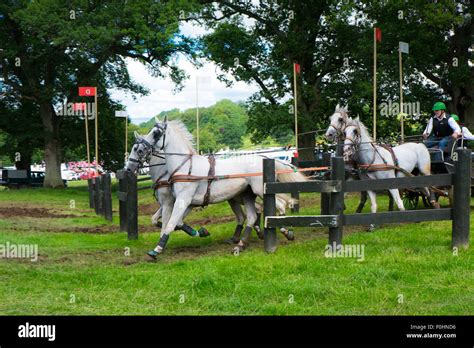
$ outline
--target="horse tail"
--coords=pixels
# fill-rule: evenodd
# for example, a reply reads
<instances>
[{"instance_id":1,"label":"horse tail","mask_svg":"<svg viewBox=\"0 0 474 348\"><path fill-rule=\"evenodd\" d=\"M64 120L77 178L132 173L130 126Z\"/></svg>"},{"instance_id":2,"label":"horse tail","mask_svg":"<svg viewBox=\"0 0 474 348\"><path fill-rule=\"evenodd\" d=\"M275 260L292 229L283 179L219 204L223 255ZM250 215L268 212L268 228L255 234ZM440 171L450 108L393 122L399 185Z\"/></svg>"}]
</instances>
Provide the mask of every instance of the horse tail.
<instances>
[{"instance_id":1,"label":"horse tail","mask_svg":"<svg viewBox=\"0 0 474 348\"><path fill-rule=\"evenodd\" d=\"M299 200L291 197L289 195L285 194L276 194L277 206L277 207L281 214L285 214L285 212L288 207L292 207L297 204L298 204Z\"/></svg>"},{"instance_id":2,"label":"horse tail","mask_svg":"<svg viewBox=\"0 0 474 348\"><path fill-rule=\"evenodd\" d=\"M282 162L278 160L275 160L275 167L276 171L287 171L291 170L291 172L287 173L281 173L277 174L277 181L282 182L301 182L308 181L308 179L304 175L297 171L297 167L293 166L293 165Z\"/></svg>"},{"instance_id":3,"label":"horse tail","mask_svg":"<svg viewBox=\"0 0 474 348\"><path fill-rule=\"evenodd\" d=\"M431 159L430 154L428 150L425 145L421 144L418 144L417 163L417 167L418 169L422 175L430 175L431 173Z\"/></svg>"}]
</instances>

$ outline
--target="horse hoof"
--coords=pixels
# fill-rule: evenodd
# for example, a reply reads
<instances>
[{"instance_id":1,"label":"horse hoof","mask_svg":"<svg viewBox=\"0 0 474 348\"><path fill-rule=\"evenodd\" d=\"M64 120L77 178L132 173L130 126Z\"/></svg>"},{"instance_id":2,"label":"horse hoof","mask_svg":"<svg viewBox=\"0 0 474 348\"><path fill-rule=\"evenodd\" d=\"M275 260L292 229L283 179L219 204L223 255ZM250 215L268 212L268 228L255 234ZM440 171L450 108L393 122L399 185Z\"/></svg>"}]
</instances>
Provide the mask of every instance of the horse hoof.
<instances>
[{"instance_id":1,"label":"horse hoof","mask_svg":"<svg viewBox=\"0 0 474 348\"><path fill-rule=\"evenodd\" d=\"M370 224L367 230L367 232L374 232L375 230L375 224Z\"/></svg>"},{"instance_id":2,"label":"horse hoof","mask_svg":"<svg viewBox=\"0 0 474 348\"><path fill-rule=\"evenodd\" d=\"M208 230L203 227L201 227L198 231L200 237L206 237L210 236L210 234Z\"/></svg>"},{"instance_id":3,"label":"horse hoof","mask_svg":"<svg viewBox=\"0 0 474 348\"><path fill-rule=\"evenodd\" d=\"M232 249L232 254L237 255L239 254L247 248L248 247L244 244L240 244L236 246Z\"/></svg>"},{"instance_id":4,"label":"horse hoof","mask_svg":"<svg viewBox=\"0 0 474 348\"><path fill-rule=\"evenodd\" d=\"M288 230L284 228L281 228L280 231L285 237L288 240L293 241L295 239L294 234L295 233L291 230Z\"/></svg>"},{"instance_id":5,"label":"horse hoof","mask_svg":"<svg viewBox=\"0 0 474 348\"><path fill-rule=\"evenodd\" d=\"M295 240L294 232L292 230L288 230L287 234L284 236L288 239L286 240L293 241Z\"/></svg>"},{"instance_id":6,"label":"horse hoof","mask_svg":"<svg viewBox=\"0 0 474 348\"><path fill-rule=\"evenodd\" d=\"M435 201L433 201L432 204L433 208L436 209L440 209L440 205L439 202Z\"/></svg>"},{"instance_id":7,"label":"horse hoof","mask_svg":"<svg viewBox=\"0 0 474 348\"><path fill-rule=\"evenodd\" d=\"M265 239L264 238L264 235L261 230L260 227L256 226L254 228L255 232L256 230L257 237L261 240Z\"/></svg>"},{"instance_id":8,"label":"horse hoof","mask_svg":"<svg viewBox=\"0 0 474 348\"><path fill-rule=\"evenodd\" d=\"M157 255L160 254L154 250L150 250L152 251L148 251L146 254L150 257L155 260L157 259Z\"/></svg>"}]
</instances>

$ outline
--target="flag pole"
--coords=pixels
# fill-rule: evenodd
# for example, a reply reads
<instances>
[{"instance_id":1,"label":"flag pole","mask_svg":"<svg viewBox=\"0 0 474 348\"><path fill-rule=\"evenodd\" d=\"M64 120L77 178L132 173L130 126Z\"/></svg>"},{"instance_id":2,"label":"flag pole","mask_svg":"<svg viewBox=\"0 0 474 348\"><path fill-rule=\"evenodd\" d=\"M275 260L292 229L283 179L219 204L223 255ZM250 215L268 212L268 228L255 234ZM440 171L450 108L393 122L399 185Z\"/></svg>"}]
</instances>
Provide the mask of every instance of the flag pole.
<instances>
[{"instance_id":1,"label":"flag pole","mask_svg":"<svg viewBox=\"0 0 474 348\"><path fill-rule=\"evenodd\" d=\"M84 110L85 127L86 139L87 158L88 168L88 172L90 168L90 153L89 140L88 123L87 108L87 104Z\"/></svg>"},{"instance_id":2,"label":"flag pole","mask_svg":"<svg viewBox=\"0 0 474 348\"><path fill-rule=\"evenodd\" d=\"M297 108L297 88L296 69L296 65L297 64L293 63L294 84L294 105L295 125L295 145L296 151L298 154L299 156L298 147L298 127Z\"/></svg>"},{"instance_id":3,"label":"flag pole","mask_svg":"<svg viewBox=\"0 0 474 348\"><path fill-rule=\"evenodd\" d=\"M128 114L125 118L125 160L128 161Z\"/></svg>"},{"instance_id":4,"label":"flag pole","mask_svg":"<svg viewBox=\"0 0 474 348\"><path fill-rule=\"evenodd\" d=\"M376 121L377 115L376 117L377 104L376 99L377 95L376 91L377 87L376 75L377 55L376 57L377 49L377 29L378 28L374 27L374 55L373 60L374 58L373 77L373 140L376 141Z\"/></svg>"},{"instance_id":5,"label":"flag pole","mask_svg":"<svg viewBox=\"0 0 474 348\"><path fill-rule=\"evenodd\" d=\"M403 83L402 62L402 51L399 43L399 69L400 89L400 113L401 119L400 117L401 127L401 142L404 143L404 118L403 97Z\"/></svg>"},{"instance_id":6,"label":"flag pole","mask_svg":"<svg viewBox=\"0 0 474 348\"><path fill-rule=\"evenodd\" d=\"M198 76L196 76L196 127L197 149L198 155L200 152L200 136L199 121L199 117L198 98Z\"/></svg>"},{"instance_id":7,"label":"flag pole","mask_svg":"<svg viewBox=\"0 0 474 348\"><path fill-rule=\"evenodd\" d=\"M99 160L98 153L99 155L98 148L98 110L97 99L98 101L97 92L97 87L95 87L95 107L94 105L95 111L95 155L96 165L95 163L96 176L98 176L98 166Z\"/></svg>"}]
</instances>

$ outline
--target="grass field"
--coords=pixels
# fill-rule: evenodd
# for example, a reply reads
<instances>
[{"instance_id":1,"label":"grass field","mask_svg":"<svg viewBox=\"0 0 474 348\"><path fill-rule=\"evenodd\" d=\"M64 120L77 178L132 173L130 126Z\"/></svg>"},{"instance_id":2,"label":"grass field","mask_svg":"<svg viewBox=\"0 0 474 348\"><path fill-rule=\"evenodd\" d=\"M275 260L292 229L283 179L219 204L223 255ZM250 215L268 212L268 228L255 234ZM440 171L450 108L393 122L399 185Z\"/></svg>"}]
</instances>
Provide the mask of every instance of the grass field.
<instances>
[{"instance_id":1,"label":"grass field","mask_svg":"<svg viewBox=\"0 0 474 348\"><path fill-rule=\"evenodd\" d=\"M364 232L365 226L345 228L344 243L364 245L365 255L363 262L353 258L326 258L323 251L327 242L327 229L309 228L296 229L296 241L288 242L280 235L276 254L266 254L263 250L263 243L254 236L250 248L237 256L231 255L231 247L222 242L233 233L234 224L230 208L224 203L193 212L186 221L196 227L205 225L212 234L209 238L191 238L182 232L172 234L165 254L156 262L150 262L144 254L158 241L159 233L150 224L150 216L157 208L150 191L140 191L140 236L138 241L128 241L125 233L118 231L118 204L114 194L114 221L110 224L89 209L85 183L72 183L69 188L62 190L30 189L0 191L0 244L38 244L39 258L36 263L26 259L0 259L0 315L9 315L311 315L474 315L474 249L462 250L456 256L450 248L451 222L433 222L381 226L373 233ZM301 198L301 214L319 214L319 196L308 193ZM359 198L351 195L346 201L348 211L354 211ZM379 195L379 210L387 210L388 199Z\"/></svg>"}]
</instances>

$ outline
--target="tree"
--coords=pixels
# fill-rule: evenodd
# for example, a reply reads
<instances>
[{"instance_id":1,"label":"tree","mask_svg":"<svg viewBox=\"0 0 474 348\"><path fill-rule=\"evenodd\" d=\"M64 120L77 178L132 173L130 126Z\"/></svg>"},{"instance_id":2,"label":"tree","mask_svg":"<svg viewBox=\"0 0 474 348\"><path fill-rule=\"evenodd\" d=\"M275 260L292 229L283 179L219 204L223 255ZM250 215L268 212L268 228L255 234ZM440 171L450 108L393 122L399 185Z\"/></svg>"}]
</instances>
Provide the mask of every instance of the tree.
<instances>
[{"instance_id":1,"label":"tree","mask_svg":"<svg viewBox=\"0 0 474 348\"><path fill-rule=\"evenodd\" d=\"M210 59L216 62L223 71L233 74L237 81L255 82L261 90L247 101L249 117L248 126L256 142L270 135L280 137L294 129L293 116L290 112L292 105L293 76L292 65L295 61L300 64L302 73L297 77L299 132L304 134L298 140L302 158L311 157L314 144L314 132L327 128L327 118L332 112L336 103L348 103L353 116L359 115L368 126L372 128L372 106L373 26L382 27L383 39L378 48L378 106L385 100L398 101L398 41L410 42L410 55L404 57L405 102L419 102L423 113L429 114L433 101L452 99L450 110L459 113L469 122L473 121L472 85L474 66L472 62L472 1L444 2L368 1L330 1L304 2L287 0L283 1L238 2L222 1L206 6L201 15L211 32L202 37L203 52ZM400 124L395 116L386 117L378 116L378 137L394 137L400 134ZM425 123L410 119L406 133L420 133L415 127ZM221 74L221 80L233 83ZM400 20L400 10L404 13ZM368 105L369 111L363 110Z\"/></svg>"},{"instance_id":2,"label":"tree","mask_svg":"<svg viewBox=\"0 0 474 348\"><path fill-rule=\"evenodd\" d=\"M471 0L449 1L406 2L399 0L384 2L359 2L360 9L365 12L370 19L378 22L383 30L385 45L393 48L391 53L398 48L398 41L407 41L410 45L410 54L405 57L404 67L407 92L416 92L425 97L431 95L432 99L426 102L432 105L437 98L448 101L450 111L458 114L466 122L474 124L474 78L473 47L474 25L471 17L474 12L474 4ZM387 69L398 73L397 55L392 53Z\"/></svg>"},{"instance_id":3,"label":"tree","mask_svg":"<svg viewBox=\"0 0 474 348\"><path fill-rule=\"evenodd\" d=\"M246 133L247 129L246 125L248 118L244 105L238 104L226 99L222 99L212 106L199 108L200 130L200 150L205 151L215 151L225 147L236 148L242 147L243 143L242 138ZM191 108L182 112L178 109L160 112L157 117L162 120L166 115L170 121L178 119L182 121L190 132L197 136L196 109ZM140 127L148 131L155 123L154 117L148 121L140 124Z\"/></svg>"},{"instance_id":4,"label":"tree","mask_svg":"<svg viewBox=\"0 0 474 348\"><path fill-rule=\"evenodd\" d=\"M353 5L334 1L303 2L287 0L278 2L271 1L249 2L242 3L218 0L217 5L210 4L203 12L202 17L207 19L205 24L214 31L202 37L205 56L217 63L224 72L231 73L238 81L255 82L261 90L248 101L249 111L249 129L255 133L255 139L261 139L272 133L280 133L294 129L293 116L287 101L293 90L293 62L299 62L302 71L296 81L298 97L299 132L304 134L298 138L301 158L312 158L315 141L314 133L309 133L319 127L327 117L336 102L331 103L331 107L323 101L323 89L332 76L336 76L344 71L343 58L349 56L362 30L357 26L347 23L353 11ZM220 79L232 83L221 74Z\"/></svg>"},{"instance_id":5,"label":"tree","mask_svg":"<svg viewBox=\"0 0 474 348\"><path fill-rule=\"evenodd\" d=\"M60 168L63 139L62 121L54 109L65 100L76 100L78 85L98 86L101 102L105 97L105 88L116 87L143 94L148 91L131 81L123 57L138 59L147 65L152 73L159 77L167 73L179 87L185 75L171 60L178 52L193 59L194 51L191 42L179 34L179 16L195 7L193 3L178 0L172 1L149 2L144 0L103 2L98 0L84 1L76 0L65 3L59 0L6 3L0 4L0 11L6 14L0 35L0 42L7 44L3 54L3 74L9 93L13 94L19 103L29 100L37 107L39 116L34 123L42 125L43 131L46 174L44 185L48 187L62 187Z\"/></svg>"}]
</instances>

